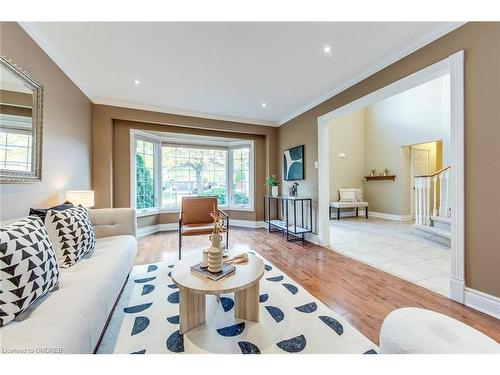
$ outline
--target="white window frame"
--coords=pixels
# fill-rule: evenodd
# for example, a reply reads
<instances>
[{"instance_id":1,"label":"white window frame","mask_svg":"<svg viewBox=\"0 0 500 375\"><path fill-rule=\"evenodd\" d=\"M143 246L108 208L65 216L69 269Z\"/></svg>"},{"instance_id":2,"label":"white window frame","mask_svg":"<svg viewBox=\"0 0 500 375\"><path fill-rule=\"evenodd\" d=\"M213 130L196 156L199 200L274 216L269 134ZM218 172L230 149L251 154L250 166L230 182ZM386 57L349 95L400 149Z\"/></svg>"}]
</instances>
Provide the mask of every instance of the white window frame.
<instances>
[{"instance_id":1,"label":"white window frame","mask_svg":"<svg viewBox=\"0 0 500 375\"><path fill-rule=\"evenodd\" d=\"M161 199L159 193L159 186L161 186L161 153L158 151L161 144L157 138L146 133L131 129L130 132L130 182L131 180L130 189L130 206L136 208L137 216L147 216L159 213L159 203ZM154 197L155 206L150 208L137 209L136 206L136 150L136 140L141 140L153 143L155 160L153 171L154 185L155 188Z\"/></svg>"},{"instance_id":2,"label":"white window frame","mask_svg":"<svg viewBox=\"0 0 500 375\"><path fill-rule=\"evenodd\" d=\"M229 207L226 207L230 210L245 211L254 211L254 197L255 193L254 188L254 166L255 162L254 157L254 141L236 141L230 143L228 150L228 196L228 203ZM234 191L234 163L232 150L244 148L249 146L249 174L248 178L249 186L249 204L246 206L232 206L232 195Z\"/></svg>"},{"instance_id":3,"label":"white window frame","mask_svg":"<svg viewBox=\"0 0 500 375\"><path fill-rule=\"evenodd\" d=\"M254 140L228 141L213 141L196 139L196 138L191 139L171 137L161 137L135 129L130 129L130 207L136 207L136 140L139 139L154 143L156 160L154 165L155 183L155 207L151 208L137 210L137 216L148 216L160 213L176 213L180 212L180 207L163 208L161 189L162 187L162 154L161 149L164 145L177 146L182 146L196 148L204 148L223 149L227 150L227 166L226 170L227 192L226 204L218 206L219 208L231 211L254 211L255 194L254 185L254 171L255 167L254 148ZM234 191L232 150L241 148L249 146L249 202L247 206L238 206L232 204L232 195Z\"/></svg>"},{"instance_id":4,"label":"white window frame","mask_svg":"<svg viewBox=\"0 0 500 375\"><path fill-rule=\"evenodd\" d=\"M0 160L0 164L5 164L0 168L7 169L7 162L22 164L26 166L26 169L8 169L11 170L22 171L24 172L32 170L32 132L25 130L16 128L0 127L1 132L5 134L6 139L6 143L0 143L0 148L5 149L5 155L3 160ZM7 158L9 148L26 149L27 156L25 161L21 162L12 161L8 161ZM9 143L9 135L16 134L22 135L28 137L27 142L27 146L20 146Z\"/></svg>"}]
</instances>

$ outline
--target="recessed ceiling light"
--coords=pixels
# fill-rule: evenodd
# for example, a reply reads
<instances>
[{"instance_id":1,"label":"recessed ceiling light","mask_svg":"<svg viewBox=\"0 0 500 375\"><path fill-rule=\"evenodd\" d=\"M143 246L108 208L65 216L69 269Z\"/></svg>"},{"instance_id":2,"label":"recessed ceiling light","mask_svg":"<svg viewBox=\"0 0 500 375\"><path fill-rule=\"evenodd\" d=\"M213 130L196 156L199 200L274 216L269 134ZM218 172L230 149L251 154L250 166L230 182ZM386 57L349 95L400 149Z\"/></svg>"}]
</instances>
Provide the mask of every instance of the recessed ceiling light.
<instances>
[{"instance_id":1,"label":"recessed ceiling light","mask_svg":"<svg viewBox=\"0 0 500 375\"><path fill-rule=\"evenodd\" d=\"M267 103L266 102L262 102L261 106L264 108L267 107Z\"/></svg>"},{"instance_id":2,"label":"recessed ceiling light","mask_svg":"<svg viewBox=\"0 0 500 375\"><path fill-rule=\"evenodd\" d=\"M327 45L325 47L324 45L323 51L324 49L324 53L329 54L330 54L331 50L331 47Z\"/></svg>"},{"instance_id":3,"label":"recessed ceiling light","mask_svg":"<svg viewBox=\"0 0 500 375\"><path fill-rule=\"evenodd\" d=\"M136 79L132 82L136 85L140 85L141 81L140 83L140 80Z\"/></svg>"}]
</instances>

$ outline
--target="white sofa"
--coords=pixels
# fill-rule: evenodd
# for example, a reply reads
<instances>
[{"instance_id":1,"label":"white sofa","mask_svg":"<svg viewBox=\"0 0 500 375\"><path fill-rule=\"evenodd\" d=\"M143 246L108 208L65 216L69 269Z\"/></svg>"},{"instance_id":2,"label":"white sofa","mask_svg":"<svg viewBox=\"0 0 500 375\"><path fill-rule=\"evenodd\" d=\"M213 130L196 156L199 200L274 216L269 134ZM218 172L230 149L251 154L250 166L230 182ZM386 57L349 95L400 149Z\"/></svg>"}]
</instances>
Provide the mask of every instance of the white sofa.
<instances>
[{"instance_id":1,"label":"white sofa","mask_svg":"<svg viewBox=\"0 0 500 375\"><path fill-rule=\"evenodd\" d=\"M136 218L134 209L120 208L116 209L90 209L89 214L97 237L95 250L91 257L82 260L68 269L61 269L59 288L28 309L22 321L13 321L0 329L0 345L2 353L41 353L45 352L64 353L90 353L94 352L134 262L137 250L136 233Z\"/></svg>"}]
</instances>

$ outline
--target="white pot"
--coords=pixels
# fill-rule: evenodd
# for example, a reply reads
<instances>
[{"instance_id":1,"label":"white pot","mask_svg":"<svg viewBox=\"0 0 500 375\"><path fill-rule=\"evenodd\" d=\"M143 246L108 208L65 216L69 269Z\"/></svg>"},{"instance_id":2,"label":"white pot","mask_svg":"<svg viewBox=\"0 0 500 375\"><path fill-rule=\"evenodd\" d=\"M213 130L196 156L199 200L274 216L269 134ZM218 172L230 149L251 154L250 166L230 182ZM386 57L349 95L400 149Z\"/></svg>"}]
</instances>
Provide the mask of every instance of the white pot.
<instances>
[{"instance_id":1,"label":"white pot","mask_svg":"<svg viewBox=\"0 0 500 375\"><path fill-rule=\"evenodd\" d=\"M279 195L278 186L272 186L271 189L272 187L271 192L273 197L277 197Z\"/></svg>"}]
</instances>

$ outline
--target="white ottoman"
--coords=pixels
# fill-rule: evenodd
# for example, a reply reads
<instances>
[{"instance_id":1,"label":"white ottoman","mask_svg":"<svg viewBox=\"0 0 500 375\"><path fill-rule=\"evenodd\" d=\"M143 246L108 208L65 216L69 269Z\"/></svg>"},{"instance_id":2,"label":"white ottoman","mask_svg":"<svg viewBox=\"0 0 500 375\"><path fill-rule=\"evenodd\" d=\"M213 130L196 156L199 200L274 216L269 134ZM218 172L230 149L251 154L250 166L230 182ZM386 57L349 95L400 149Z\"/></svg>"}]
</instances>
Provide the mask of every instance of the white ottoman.
<instances>
[{"instance_id":1,"label":"white ottoman","mask_svg":"<svg viewBox=\"0 0 500 375\"><path fill-rule=\"evenodd\" d=\"M467 325L440 313L418 308L401 308L390 313L385 319L381 328L379 350L381 354L452 354L475 353L500 353L500 344L491 338Z\"/></svg>"}]
</instances>

